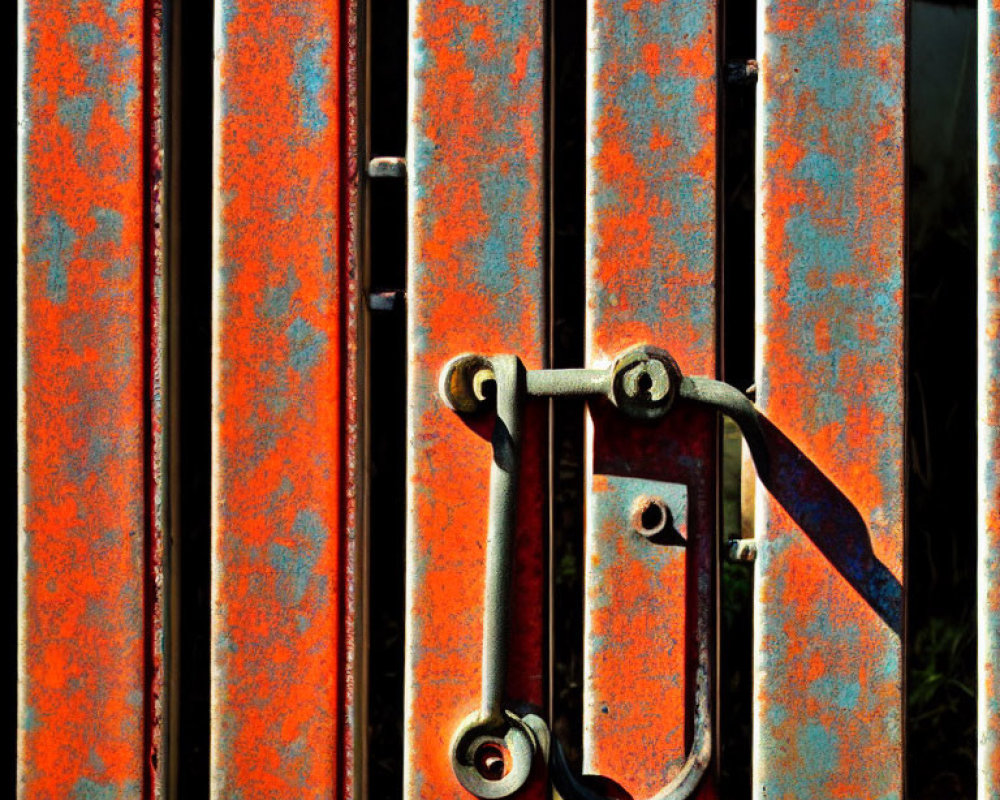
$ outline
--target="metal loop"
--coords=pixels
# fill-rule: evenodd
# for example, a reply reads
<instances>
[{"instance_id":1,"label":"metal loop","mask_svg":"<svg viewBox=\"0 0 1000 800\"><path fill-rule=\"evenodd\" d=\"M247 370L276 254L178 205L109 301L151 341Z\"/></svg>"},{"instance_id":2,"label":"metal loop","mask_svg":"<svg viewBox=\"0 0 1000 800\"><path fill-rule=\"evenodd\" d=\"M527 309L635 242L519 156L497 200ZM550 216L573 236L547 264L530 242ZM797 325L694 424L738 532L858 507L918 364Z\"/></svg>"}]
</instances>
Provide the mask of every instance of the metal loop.
<instances>
[{"instance_id":1,"label":"metal loop","mask_svg":"<svg viewBox=\"0 0 1000 800\"><path fill-rule=\"evenodd\" d=\"M508 797L521 789L529 778L538 744L534 731L518 715L505 711L503 720L499 725L494 722L483 722L479 713L473 714L463 722L453 740L451 753L453 770L462 786L477 797L487 800Z\"/></svg>"}]
</instances>

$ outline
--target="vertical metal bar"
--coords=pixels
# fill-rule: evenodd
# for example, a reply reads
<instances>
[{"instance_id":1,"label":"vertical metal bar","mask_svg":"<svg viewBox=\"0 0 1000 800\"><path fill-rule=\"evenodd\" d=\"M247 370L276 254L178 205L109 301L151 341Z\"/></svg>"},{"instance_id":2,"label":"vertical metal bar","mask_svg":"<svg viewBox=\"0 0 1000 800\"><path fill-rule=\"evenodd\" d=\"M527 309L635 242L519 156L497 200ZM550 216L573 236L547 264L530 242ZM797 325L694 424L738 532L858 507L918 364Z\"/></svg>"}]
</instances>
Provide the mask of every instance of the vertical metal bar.
<instances>
[{"instance_id":1,"label":"vertical metal bar","mask_svg":"<svg viewBox=\"0 0 1000 800\"><path fill-rule=\"evenodd\" d=\"M407 798L466 798L450 763L450 740L466 717L477 710L480 694L491 421L469 427L440 401L436 380L446 362L462 352L517 353L529 369L543 366L545 330L543 3L539 0L489 5L469 0L415 0L411 4L408 168L408 326L410 350L408 386L408 494L404 792ZM545 440L544 408L534 403L525 413L513 579L507 688L508 701L543 706L543 457ZM543 797L545 787L537 786L522 795Z\"/></svg>"},{"instance_id":2,"label":"vertical metal bar","mask_svg":"<svg viewBox=\"0 0 1000 800\"><path fill-rule=\"evenodd\" d=\"M979 777L978 797L982 800L1000 799L1000 621L1000 444L1000 60L1000 0L980 0L978 23L979 90L978 95L979 200L978 333L978 507L979 683L978 687Z\"/></svg>"},{"instance_id":3,"label":"vertical metal bar","mask_svg":"<svg viewBox=\"0 0 1000 800\"><path fill-rule=\"evenodd\" d=\"M165 356L159 313L163 303L162 192L162 6L155 0L69 6L53 0L21 0L19 11L19 425L19 642L18 797L155 796L162 794L166 641L162 635L166 572L161 522L166 494L161 458L164 420L158 380Z\"/></svg>"},{"instance_id":4,"label":"vertical metal bar","mask_svg":"<svg viewBox=\"0 0 1000 800\"><path fill-rule=\"evenodd\" d=\"M354 782L353 642L355 559L354 449L356 445L354 201L356 197L354 5L337 0L217 0L216 69L213 424L212 796L327 798L353 796Z\"/></svg>"},{"instance_id":5,"label":"vertical metal bar","mask_svg":"<svg viewBox=\"0 0 1000 800\"><path fill-rule=\"evenodd\" d=\"M763 0L759 8L761 59L758 105L757 400L769 418L775 500L759 491L756 502L754 797L901 797L902 788L902 578L904 539L904 135L906 16L904 0L803 4L795 0Z\"/></svg>"},{"instance_id":6,"label":"vertical metal bar","mask_svg":"<svg viewBox=\"0 0 1000 800\"><path fill-rule=\"evenodd\" d=\"M587 282L587 365L606 367L619 351L642 342L667 348L688 374L716 375L717 40L718 12L715 0L673 3L590 0L588 34ZM716 415L679 408L652 429L593 405L588 435L585 628L584 771L613 779L636 799L658 794L682 768L696 721L693 714L698 619L712 614L697 601L699 582L714 583ZM650 480L681 483L689 487L688 540L629 543L638 536L629 519L650 485ZM638 478L631 496L613 476Z\"/></svg>"}]
</instances>

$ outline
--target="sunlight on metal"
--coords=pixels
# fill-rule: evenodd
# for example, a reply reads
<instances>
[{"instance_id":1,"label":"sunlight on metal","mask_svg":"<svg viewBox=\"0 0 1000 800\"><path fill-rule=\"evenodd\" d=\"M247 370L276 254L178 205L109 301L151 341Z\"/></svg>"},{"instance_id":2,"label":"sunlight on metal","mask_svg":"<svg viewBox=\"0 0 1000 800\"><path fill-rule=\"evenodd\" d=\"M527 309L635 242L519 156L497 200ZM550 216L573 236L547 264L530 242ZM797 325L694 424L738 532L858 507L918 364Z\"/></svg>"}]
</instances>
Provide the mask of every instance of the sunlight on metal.
<instances>
[{"instance_id":1,"label":"sunlight on metal","mask_svg":"<svg viewBox=\"0 0 1000 800\"><path fill-rule=\"evenodd\" d=\"M754 797L861 797L899 800L902 789L902 594L904 495L904 370L903 351L905 19L905 0L803 4L794 0L763 0L759 5L759 74L757 120L757 403L769 418L775 501L759 489L756 498L754 733Z\"/></svg>"}]
</instances>

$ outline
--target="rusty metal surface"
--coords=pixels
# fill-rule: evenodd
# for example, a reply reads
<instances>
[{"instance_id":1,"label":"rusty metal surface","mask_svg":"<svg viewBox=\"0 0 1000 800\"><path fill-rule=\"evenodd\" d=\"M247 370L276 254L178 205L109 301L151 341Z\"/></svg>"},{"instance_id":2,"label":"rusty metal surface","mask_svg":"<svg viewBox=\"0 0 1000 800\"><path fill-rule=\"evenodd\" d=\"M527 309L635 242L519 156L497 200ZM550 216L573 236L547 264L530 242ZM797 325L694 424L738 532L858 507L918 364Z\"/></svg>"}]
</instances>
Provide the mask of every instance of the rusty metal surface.
<instances>
[{"instance_id":1,"label":"rusty metal surface","mask_svg":"<svg viewBox=\"0 0 1000 800\"><path fill-rule=\"evenodd\" d=\"M1000 134L1000 1L985 0L979 4L979 209L979 353L978 443L979 631L978 742L979 798L1000 799L1000 620Z\"/></svg>"},{"instance_id":2,"label":"rusty metal surface","mask_svg":"<svg viewBox=\"0 0 1000 800\"><path fill-rule=\"evenodd\" d=\"M903 336L905 7L903 0L808 5L792 0L766 0L760 5L761 55L758 107L757 401L770 420L767 430L775 470L769 485L778 502L758 491L756 506L754 797L762 798L807 797L900 798L902 780L902 586L904 493L904 387Z\"/></svg>"},{"instance_id":3,"label":"rusty metal surface","mask_svg":"<svg viewBox=\"0 0 1000 800\"><path fill-rule=\"evenodd\" d=\"M479 706L483 626L483 602L492 419L467 424L441 401L437 389L438 374L451 358L465 352L519 353L528 369L541 368L545 346L544 171L543 4L538 0L508 4L484 4L468 0L417 0L411 3L409 129L407 161L409 224L408 326L410 349L408 385L408 435L407 628L404 711L404 795L409 798L468 798L452 771L449 745L464 719ZM544 402L526 408L515 546L507 694L510 703L544 704L543 504ZM520 796L543 797L545 790L536 780Z\"/></svg>"},{"instance_id":4,"label":"rusty metal surface","mask_svg":"<svg viewBox=\"0 0 1000 800\"><path fill-rule=\"evenodd\" d=\"M20 3L19 206L19 642L18 797L151 797L161 789L161 710L164 646L160 633L163 570L161 527L164 478L154 443L161 442L163 408L152 373L164 357L159 337L147 325L147 299L155 310L163 298L161 243L153 231L162 223L161 125L162 9L158 2L79 3L25 0Z\"/></svg>"},{"instance_id":5,"label":"rusty metal surface","mask_svg":"<svg viewBox=\"0 0 1000 800\"><path fill-rule=\"evenodd\" d=\"M688 375L716 375L716 233L717 9L713 0L678 3L591 1L588 44L587 365L604 367L623 349L643 343L668 349ZM714 581L715 492L715 414L681 407L656 424L623 420L602 404L594 403L590 425L585 610L584 771L609 778L637 799L655 796L681 771L694 723L698 615L698 581ZM618 475L687 485L689 538L663 544L657 558L623 560L621 528L600 523L621 513L618 497L603 488Z\"/></svg>"},{"instance_id":6,"label":"rusty metal surface","mask_svg":"<svg viewBox=\"0 0 1000 800\"><path fill-rule=\"evenodd\" d=\"M349 647L355 637L356 521L354 450L357 446L357 388L354 380L356 316L354 205L357 169L354 92L341 93L357 79L353 5L336 0L219 0L216 7L216 115L213 415L213 594L212 797L327 798L349 796L355 790L353 653Z\"/></svg>"},{"instance_id":7,"label":"rusty metal surface","mask_svg":"<svg viewBox=\"0 0 1000 800\"><path fill-rule=\"evenodd\" d=\"M655 700L664 693L664 674L637 669L626 691L616 686L608 676L622 673L621 659L635 657L636 642L647 641L643 663L655 661L655 651L668 648L674 643L650 640L649 609L692 609L683 616L693 630L685 633L685 647L691 650L670 689L681 689L679 700L688 706L675 712L686 726L684 759L656 785L643 791L643 796L662 798L689 798L698 789L711 759L713 737L712 688L715 672L713 662L712 575L707 571L687 581L662 581L663 574L685 574L689 539L687 486L681 484L612 475L593 475L587 518L605 547L589 563L606 579L604 603L593 599L588 607L584 652L586 686L594 688L591 696L603 698L598 707L588 707L585 734L591 741L606 728L595 719L616 716L631 727L615 730L633 741L634 749L613 766L621 771L603 774L624 789L621 776L646 775L654 764L649 748L658 746L662 731L648 725L656 717ZM711 539L691 543L698 554L691 561L698 563L711 558ZM622 609L610 596L626 591L632 604L631 614L620 616ZM616 712L616 705L646 710L632 719Z\"/></svg>"}]
</instances>

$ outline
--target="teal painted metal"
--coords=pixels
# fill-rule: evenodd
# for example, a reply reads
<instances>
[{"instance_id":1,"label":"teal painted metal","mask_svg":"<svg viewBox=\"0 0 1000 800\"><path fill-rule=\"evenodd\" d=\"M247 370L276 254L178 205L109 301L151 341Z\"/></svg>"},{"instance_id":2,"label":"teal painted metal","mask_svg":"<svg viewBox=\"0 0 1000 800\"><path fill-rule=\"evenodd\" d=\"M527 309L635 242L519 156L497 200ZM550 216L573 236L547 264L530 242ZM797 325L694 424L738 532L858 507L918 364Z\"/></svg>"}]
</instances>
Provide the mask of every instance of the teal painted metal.
<instances>
[{"instance_id":1,"label":"teal painted metal","mask_svg":"<svg viewBox=\"0 0 1000 800\"><path fill-rule=\"evenodd\" d=\"M902 789L902 588L904 497L904 377L903 342L905 50L906 10L903 0L806 5L792 0L763 0L760 6L761 55L758 109L757 402L768 416L775 502L757 492L755 728L754 794L756 798L819 797L900 798Z\"/></svg>"}]
</instances>

